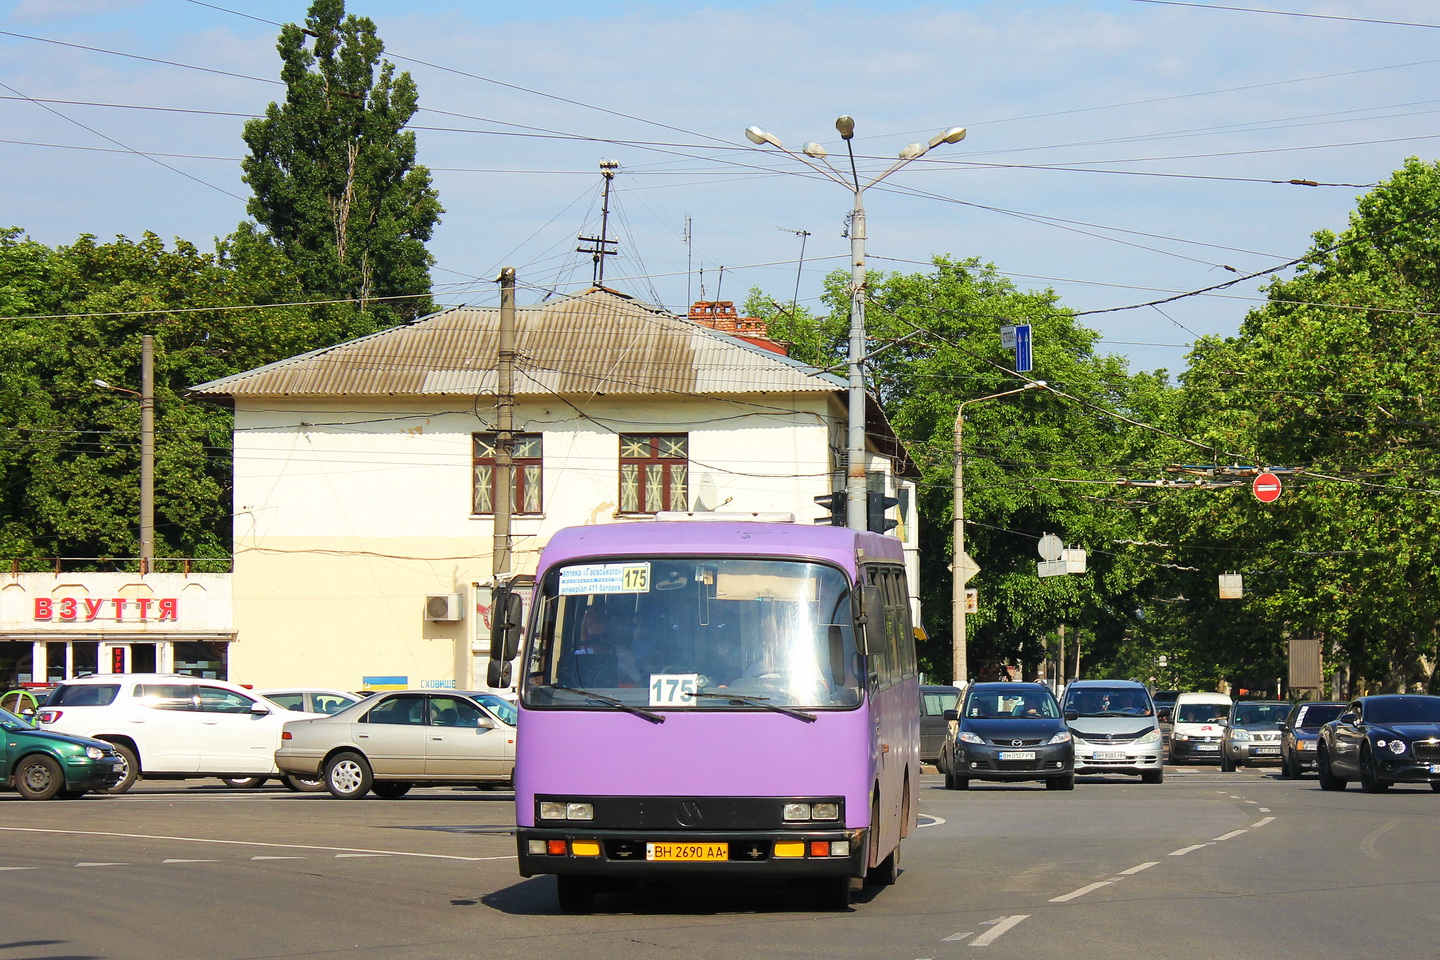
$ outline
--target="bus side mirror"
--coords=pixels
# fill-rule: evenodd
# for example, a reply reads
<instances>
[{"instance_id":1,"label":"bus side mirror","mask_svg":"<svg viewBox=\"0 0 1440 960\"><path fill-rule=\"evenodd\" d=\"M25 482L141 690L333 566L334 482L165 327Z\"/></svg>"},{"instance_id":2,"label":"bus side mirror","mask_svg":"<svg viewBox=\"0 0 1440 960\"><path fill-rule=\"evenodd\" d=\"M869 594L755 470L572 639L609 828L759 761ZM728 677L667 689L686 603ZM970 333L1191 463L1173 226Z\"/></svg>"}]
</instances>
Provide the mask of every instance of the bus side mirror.
<instances>
[{"instance_id":1,"label":"bus side mirror","mask_svg":"<svg viewBox=\"0 0 1440 960\"><path fill-rule=\"evenodd\" d=\"M491 662L501 661L507 664L515 658L518 652L519 639L523 617L523 600L519 594L506 586L501 588L495 604L491 629L490 656Z\"/></svg>"},{"instance_id":2,"label":"bus side mirror","mask_svg":"<svg viewBox=\"0 0 1440 960\"><path fill-rule=\"evenodd\" d=\"M884 600L880 587L874 584L865 584L854 594L854 625L857 647L862 654L879 653L886 645L883 623ZM867 627L868 622L877 616L880 618L878 640L872 645L871 635Z\"/></svg>"}]
</instances>

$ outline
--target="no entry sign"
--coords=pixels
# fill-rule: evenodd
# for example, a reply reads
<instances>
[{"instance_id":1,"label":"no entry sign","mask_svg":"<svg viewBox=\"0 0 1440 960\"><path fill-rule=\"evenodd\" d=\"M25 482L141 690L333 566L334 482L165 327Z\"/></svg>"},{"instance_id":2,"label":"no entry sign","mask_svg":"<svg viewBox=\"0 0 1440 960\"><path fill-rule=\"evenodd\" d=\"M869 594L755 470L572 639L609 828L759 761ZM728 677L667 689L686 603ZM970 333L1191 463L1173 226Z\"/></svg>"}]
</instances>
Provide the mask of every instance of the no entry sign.
<instances>
[{"instance_id":1,"label":"no entry sign","mask_svg":"<svg viewBox=\"0 0 1440 960\"><path fill-rule=\"evenodd\" d=\"M1274 473L1264 472L1256 476L1252 484L1252 490L1256 498L1263 503L1269 503L1274 501L1279 497L1282 488L1280 480Z\"/></svg>"}]
</instances>

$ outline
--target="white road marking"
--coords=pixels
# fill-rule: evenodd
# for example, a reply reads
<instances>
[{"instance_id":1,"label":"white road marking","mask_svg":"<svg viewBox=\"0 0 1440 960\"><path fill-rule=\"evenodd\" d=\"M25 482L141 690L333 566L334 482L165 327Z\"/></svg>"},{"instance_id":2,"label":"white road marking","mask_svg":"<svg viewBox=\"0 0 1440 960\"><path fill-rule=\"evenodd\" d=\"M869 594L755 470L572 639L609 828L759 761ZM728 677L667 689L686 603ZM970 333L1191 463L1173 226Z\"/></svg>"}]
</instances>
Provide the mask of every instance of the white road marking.
<instances>
[{"instance_id":1,"label":"white road marking","mask_svg":"<svg viewBox=\"0 0 1440 960\"><path fill-rule=\"evenodd\" d=\"M1248 828L1243 828L1241 829L1234 830L1220 836L1213 838L1212 842L1218 842L1234 838L1248 832Z\"/></svg>"},{"instance_id":2,"label":"white road marking","mask_svg":"<svg viewBox=\"0 0 1440 960\"><path fill-rule=\"evenodd\" d=\"M1151 867L1158 865L1159 861L1150 861L1138 865L1121 872L1121 874L1126 876L1136 874Z\"/></svg>"},{"instance_id":3,"label":"white road marking","mask_svg":"<svg viewBox=\"0 0 1440 960\"><path fill-rule=\"evenodd\" d=\"M1253 824L1252 823L1252 828L1257 828L1266 825L1276 819L1272 816L1268 816Z\"/></svg>"},{"instance_id":4,"label":"white road marking","mask_svg":"<svg viewBox=\"0 0 1440 960\"><path fill-rule=\"evenodd\" d=\"M338 853L334 856L338 859L341 858L368 858L389 856L388 854L376 853Z\"/></svg>"},{"instance_id":5,"label":"white road marking","mask_svg":"<svg viewBox=\"0 0 1440 960\"><path fill-rule=\"evenodd\" d=\"M1271 812L1269 807L1258 807L1258 812L1265 813L1267 814Z\"/></svg>"},{"instance_id":6,"label":"white road marking","mask_svg":"<svg viewBox=\"0 0 1440 960\"><path fill-rule=\"evenodd\" d=\"M960 941L972 935L973 931L967 931L969 932L958 933L942 938L942 942L953 941Z\"/></svg>"},{"instance_id":7,"label":"white road marking","mask_svg":"<svg viewBox=\"0 0 1440 960\"><path fill-rule=\"evenodd\" d=\"M275 856L257 855L250 858L253 861L286 860L298 860L307 858L296 856Z\"/></svg>"},{"instance_id":8,"label":"white road marking","mask_svg":"<svg viewBox=\"0 0 1440 960\"><path fill-rule=\"evenodd\" d=\"M80 862L73 865L78 868L100 867L113 866L129 865L131 864L120 862Z\"/></svg>"},{"instance_id":9,"label":"white road marking","mask_svg":"<svg viewBox=\"0 0 1440 960\"><path fill-rule=\"evenodd\" d=\"M1207 843L1202 843L1193 845L1171 852L1168 856L1182 856L1187 854L1196 850L1202 849L1211 844Z\"/></svg>"},{"instance_id":10,"label":"white road marking","mask_svg":"<svg viewBox=\"0 0 1440 960\"><path fill-rule=\"evenodd\" d=\"M220 862L216 860L169 858L162 861L163 864L186 863L209 863Z\"/></svg>"},{"instance_id":11,"label":"white road marking","mask_svg":"<svg viewBox=\"0 0 1440 960\"><path fill-rule=\"evenodd\" d=\"M18 871L38 869L37 867L19 866L0 866L0 871Z\"/></svg>"},{"instance_id":12,"label":"white road marking","mask_svg":"<svg viewBox=\"0 0 1440 960\"><path fill-rule=\"evenodd\" d=\"M161 840L207 844L292 849L300 849L363 854L474 862L515 859L515 855L493 856L480 857L359 848L325 846L321 845L280 843L257 841L122 833L116 832L64 830L46 828L0 827L0 832L25 833L90 837L107 837L125 839Z\"/></svg>"},{"instance_id":13,"label":"white road marking","mask_svg":"<svg viewBox=\"0 0 1440 960\"><path fill-rule=\"evenodd\" d=\"M969 945L973 947L980 947L987 946L1025 919L1030 915L1015 915L1007 917L997 918L992 929L976 938Z\"/></svg>"},{"instance_id":14,"label":"white road marking","mask_svg":"<svg viewBox=\"0 0 1440 960\"><path fill-rule=\"evenodd\" d=\"M1084 895L1088 893L1112 884L1114 880L1106 880L1092 883L1066 894L1057 897L1051 898L1049 902L1056 903L1066 902Z\"/></svg>"}]
</instances>

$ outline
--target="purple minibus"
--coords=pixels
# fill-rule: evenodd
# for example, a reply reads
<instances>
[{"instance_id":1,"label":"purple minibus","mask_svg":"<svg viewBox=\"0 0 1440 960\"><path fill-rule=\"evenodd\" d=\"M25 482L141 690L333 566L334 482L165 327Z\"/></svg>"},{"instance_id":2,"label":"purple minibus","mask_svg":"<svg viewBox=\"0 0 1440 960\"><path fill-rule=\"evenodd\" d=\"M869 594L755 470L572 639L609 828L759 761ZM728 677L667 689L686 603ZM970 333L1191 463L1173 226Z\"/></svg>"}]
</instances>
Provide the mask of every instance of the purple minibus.
<instances>
[{"instance_id":1,"label":"purple minibus","mask_svg":"<svg viewBox=\"0 0 1440 960\"><path fill-rule=\"evenodd\" d=\"M515 784L518 861L522 876L555 874L561 910L588 912L596 893L653 877L740 882L766 877L804 880L827 909L849 908L851 877L886 885L897 879L900 841L915 827L919 784L918 677L901 542L892 537L828 526L712 519L651 521L566 528L551 538L539 561L527 617L517 594L502 602L491 645L490 683L508 684L509 661L518 654L518 721Z\"/></svg>"}]
</instances>

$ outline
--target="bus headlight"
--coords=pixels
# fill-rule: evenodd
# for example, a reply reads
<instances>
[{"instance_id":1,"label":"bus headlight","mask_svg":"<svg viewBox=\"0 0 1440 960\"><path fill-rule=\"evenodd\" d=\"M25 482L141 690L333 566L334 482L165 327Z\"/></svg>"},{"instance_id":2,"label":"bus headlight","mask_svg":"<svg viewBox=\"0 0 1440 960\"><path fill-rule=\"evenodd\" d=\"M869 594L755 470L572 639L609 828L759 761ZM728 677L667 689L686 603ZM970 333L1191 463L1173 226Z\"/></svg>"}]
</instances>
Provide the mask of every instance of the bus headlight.
<instances>
[{"instance_id":1,"label":"bus headlight","mask_svg":"<svg viewBox=\"0 0 1440 960\"><path fill-rule=\"evenodd\" d=\"M589 803L552 801L542 801L540 805L540 819L545 820L575 820L588 821L594 819L593 806Z\"/></svg>"}]
</instances>

